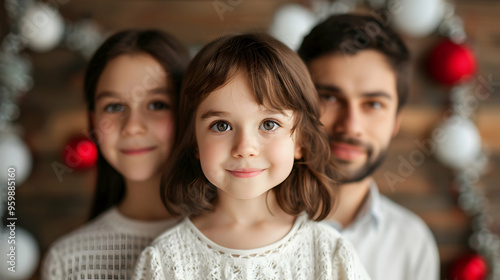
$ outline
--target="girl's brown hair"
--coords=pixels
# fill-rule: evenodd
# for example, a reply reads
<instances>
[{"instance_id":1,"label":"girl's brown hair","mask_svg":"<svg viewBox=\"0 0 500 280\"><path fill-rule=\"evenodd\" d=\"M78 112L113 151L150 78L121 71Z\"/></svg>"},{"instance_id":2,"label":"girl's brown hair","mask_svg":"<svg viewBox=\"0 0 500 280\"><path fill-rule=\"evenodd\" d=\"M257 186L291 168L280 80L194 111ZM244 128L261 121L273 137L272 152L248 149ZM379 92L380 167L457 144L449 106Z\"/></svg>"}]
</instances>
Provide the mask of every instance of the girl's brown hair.
<instances>
[{"instance_id":1,"label":"girl's brown hair","mask_svg":"<svg viewBox=\"0 0 500 280\"><path fill-rule=\"evenodd\" d=\"M213 210L213 201L217 195L217 188L208 181L202 171L200 162L196 157L197 145L195 133L195 114L200 104L210 93L223 86L239 71L244 71L247 75L258 103L272 109L281 110L293 110L295 122L291 132L297 130L297 138L302 149L303 157L299 160L295 160L293 169L286 180L274 188L279 206L286 212L292 215L296 215L305 210L311 219L320 220L326 218L333 206L333 178L336 173L331 160L331 153L327 137L319 120L319 112L317 94L306 67L297 54L272 37L262 34L243 34L223 37L211 42L198 53L188 67L181 91L175 149L172 154L170 164L162 179L161 190L163 202L171 214L190 216Z\"/></svg>"}]
</instances>

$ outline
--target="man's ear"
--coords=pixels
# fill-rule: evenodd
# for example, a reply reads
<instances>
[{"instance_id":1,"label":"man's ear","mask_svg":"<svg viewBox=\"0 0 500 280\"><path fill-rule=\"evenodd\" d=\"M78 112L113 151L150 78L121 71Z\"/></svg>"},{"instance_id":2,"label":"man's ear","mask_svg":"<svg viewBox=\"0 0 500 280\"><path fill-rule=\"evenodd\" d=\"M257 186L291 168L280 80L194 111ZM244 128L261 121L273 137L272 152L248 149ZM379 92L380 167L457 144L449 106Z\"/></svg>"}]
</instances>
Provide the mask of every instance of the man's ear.
<instances>
[{"instance_id":1,"label":"man's ear","mask_svg":"<svg viewBox=\"0 0 500 280\"><path fill-rule=\"evenodd\" d=\"M399 112L396 114L395 125L394 123L394 128L393 132L392 137L394 137L398 134L400 127L402 119L402 114L403 113Z\"/></svg>"}]
</instances>

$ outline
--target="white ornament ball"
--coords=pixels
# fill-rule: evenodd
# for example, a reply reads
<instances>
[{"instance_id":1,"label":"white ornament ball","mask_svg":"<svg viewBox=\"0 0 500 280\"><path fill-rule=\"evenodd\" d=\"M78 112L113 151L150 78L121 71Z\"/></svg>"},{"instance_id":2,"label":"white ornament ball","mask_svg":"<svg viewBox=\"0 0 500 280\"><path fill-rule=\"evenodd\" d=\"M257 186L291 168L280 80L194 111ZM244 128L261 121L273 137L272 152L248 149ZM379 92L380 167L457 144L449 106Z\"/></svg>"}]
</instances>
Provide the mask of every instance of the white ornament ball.
<instances>
[{"instance_id":1,"label":"white ornament ball","mask_svg":"<svg viewBox=\"0 0 500 280\"><path fill-rule=\"evenodd\" d=\"M11 230L8 226L10 221L7 221L7 226L0 233L0 279L9 280L18 280L31 278L37 267L40 254L38 245L36 239L27 231L17 226ZM11 247L15 247L14 254L13 252Z\"/></svg>"},{"instance_id":2,"label":"white ornament ball","mask_svg":"<svg viewBox=\"0 0 500 280\"><path fill-rule=\"evenodd\" d=\"M275 14L269 30L271 35L285 44L293 50L298 50L302 41L304 36L308 34L316 22L316 18L312 12L297 4L288 4L278 9L278 10Z\"/></svg>"},{"instance_id":3,"label":"white ornament ball","mask_svg":"<svg viewBox=\"0 0 500 280\"><path fill-rule=\"evenodd\" d=\"M460 170L465 169L473 164L480 154L481 150L481 139L478 130L472 121L466 118L458 116L452 117L437 128L442 137L436 138L436 151L435 155L438 160L449 167Z\"/></svg>"},{"instance_id":4,"label":"white ornament ball","mask_svg":"<svg viewBox=\"0 0 500 280\"><path fill-rule=\"evenodd\" d=\"M27 41L27 45L31 50L39 52L46 52L58 45L62 38L64 33L64 21L56 9L47 4L41 3L37 3L30 6L23 15L20 21L20 28L21 36Z\"/></svg>"},{"instance_id":5,"label":"white ornament ball","mask_svg":"<svg viewBox=\"0 0 500 280\"><path fill-rule=\"evenodd\" d=\"M444 16L445 6L443 0L392 0L389 5L389 9L393 15L393 25L402 32L415 37L422 37L428 35L437 29Z\"/></svg>"},{"instance_id":6,"label":"white ornament ball","mask_svg":"<svg viewBox=\"0 0 500 280\"><path fill-rule=\"evenodd\" d=\"M32 165L32 159L30 151L26 144L17 135L4 133L0 135L0 183L2 184L7 181L8 177L8 168L14 168L15 177L15 181L16 187L23 183L29 175L31 171Z\"/></svg>"}]
</instances>

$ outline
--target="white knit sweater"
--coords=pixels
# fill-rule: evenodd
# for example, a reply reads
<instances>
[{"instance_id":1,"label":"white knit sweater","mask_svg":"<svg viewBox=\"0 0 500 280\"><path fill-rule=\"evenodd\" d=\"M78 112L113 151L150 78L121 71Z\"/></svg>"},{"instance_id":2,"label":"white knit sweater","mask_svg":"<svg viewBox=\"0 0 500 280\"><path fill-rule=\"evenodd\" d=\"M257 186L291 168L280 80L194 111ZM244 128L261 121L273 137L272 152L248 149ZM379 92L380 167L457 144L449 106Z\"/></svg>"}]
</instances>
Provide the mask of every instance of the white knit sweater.
<instances>
[{"instance_id":1,"label":"white knit sweater","mask_svg":"<svg viewBox=\"0 0 500 280\"><path fill-rule=\"evenodd\" d=\"M369 279L351 244L340 236L336 230L329 226L311 221L305 215L301 215L296 220L290 232L280 240L268 246L249 250L236 250L219 246L202 234L189 219L185 219L182 223L162 234L149 246L142 253L135 268L133 280L178 279L186 280L193 279L312 279L347 279L352 280Z\"/></svg>"},{"instance_id":2,"label":"white knit sweater","mask_svg":"<svg viewBox=\"0 0 500 280\"><path fill-rule=\"evenodd\" d=\"M119 279L130 279L136 259L144 248L158 235L176 224L176 220L171 220L156 222L146 222L134 220L123 216L116 208L112 208L81 228L59 239L50 249L45 258L42 269L42 279L46 280Z\"/></svg>"}]
</instances>

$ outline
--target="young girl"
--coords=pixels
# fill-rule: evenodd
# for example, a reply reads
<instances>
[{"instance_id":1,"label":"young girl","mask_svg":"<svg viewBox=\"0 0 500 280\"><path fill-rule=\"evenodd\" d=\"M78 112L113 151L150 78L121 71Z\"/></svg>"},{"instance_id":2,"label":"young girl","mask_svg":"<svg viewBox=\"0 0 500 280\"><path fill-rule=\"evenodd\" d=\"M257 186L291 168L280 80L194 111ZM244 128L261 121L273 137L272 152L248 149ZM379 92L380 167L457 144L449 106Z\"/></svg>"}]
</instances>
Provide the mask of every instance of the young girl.
<instances>
[{"instance_id":1,"label":"young girl","mask_svg":"<svg viewBox=\"0 0 500 280\"><path fill-rule=\"evenodd\" d=\"M314 222L325 218L332 207L331 179L335 172L331 163L327 137L318 120L317 95L305 66L295 53L271 37L259 33L219 38L203 48L188 67L182 90L175 148L162 185L162 198L169 212L186 216L183 222L161 235L141 253L134 274L135 279L369 279L352 247L331 227Z\"/></svg>"},{"instance_id":2,"label":"young girl","mask_svg":"<svg viewBox=\"0 0 500 280\"><path fill-rule=\"evenodd\" d=\"M90 222L86 225L55 243L49 251L45 259L42 272L42 279L129 279L139 253L160 233L173 226L175 222L164 208L159 196L161 174L169 156L174 138L175 119L180 83L189 59L187 51L178 40L166 33L154 30L126 30L113 35L97 50L90 62L85 76L85 92L93 138L100 150L97 168L97 184Z\"/></svg>"}]
</instances>

